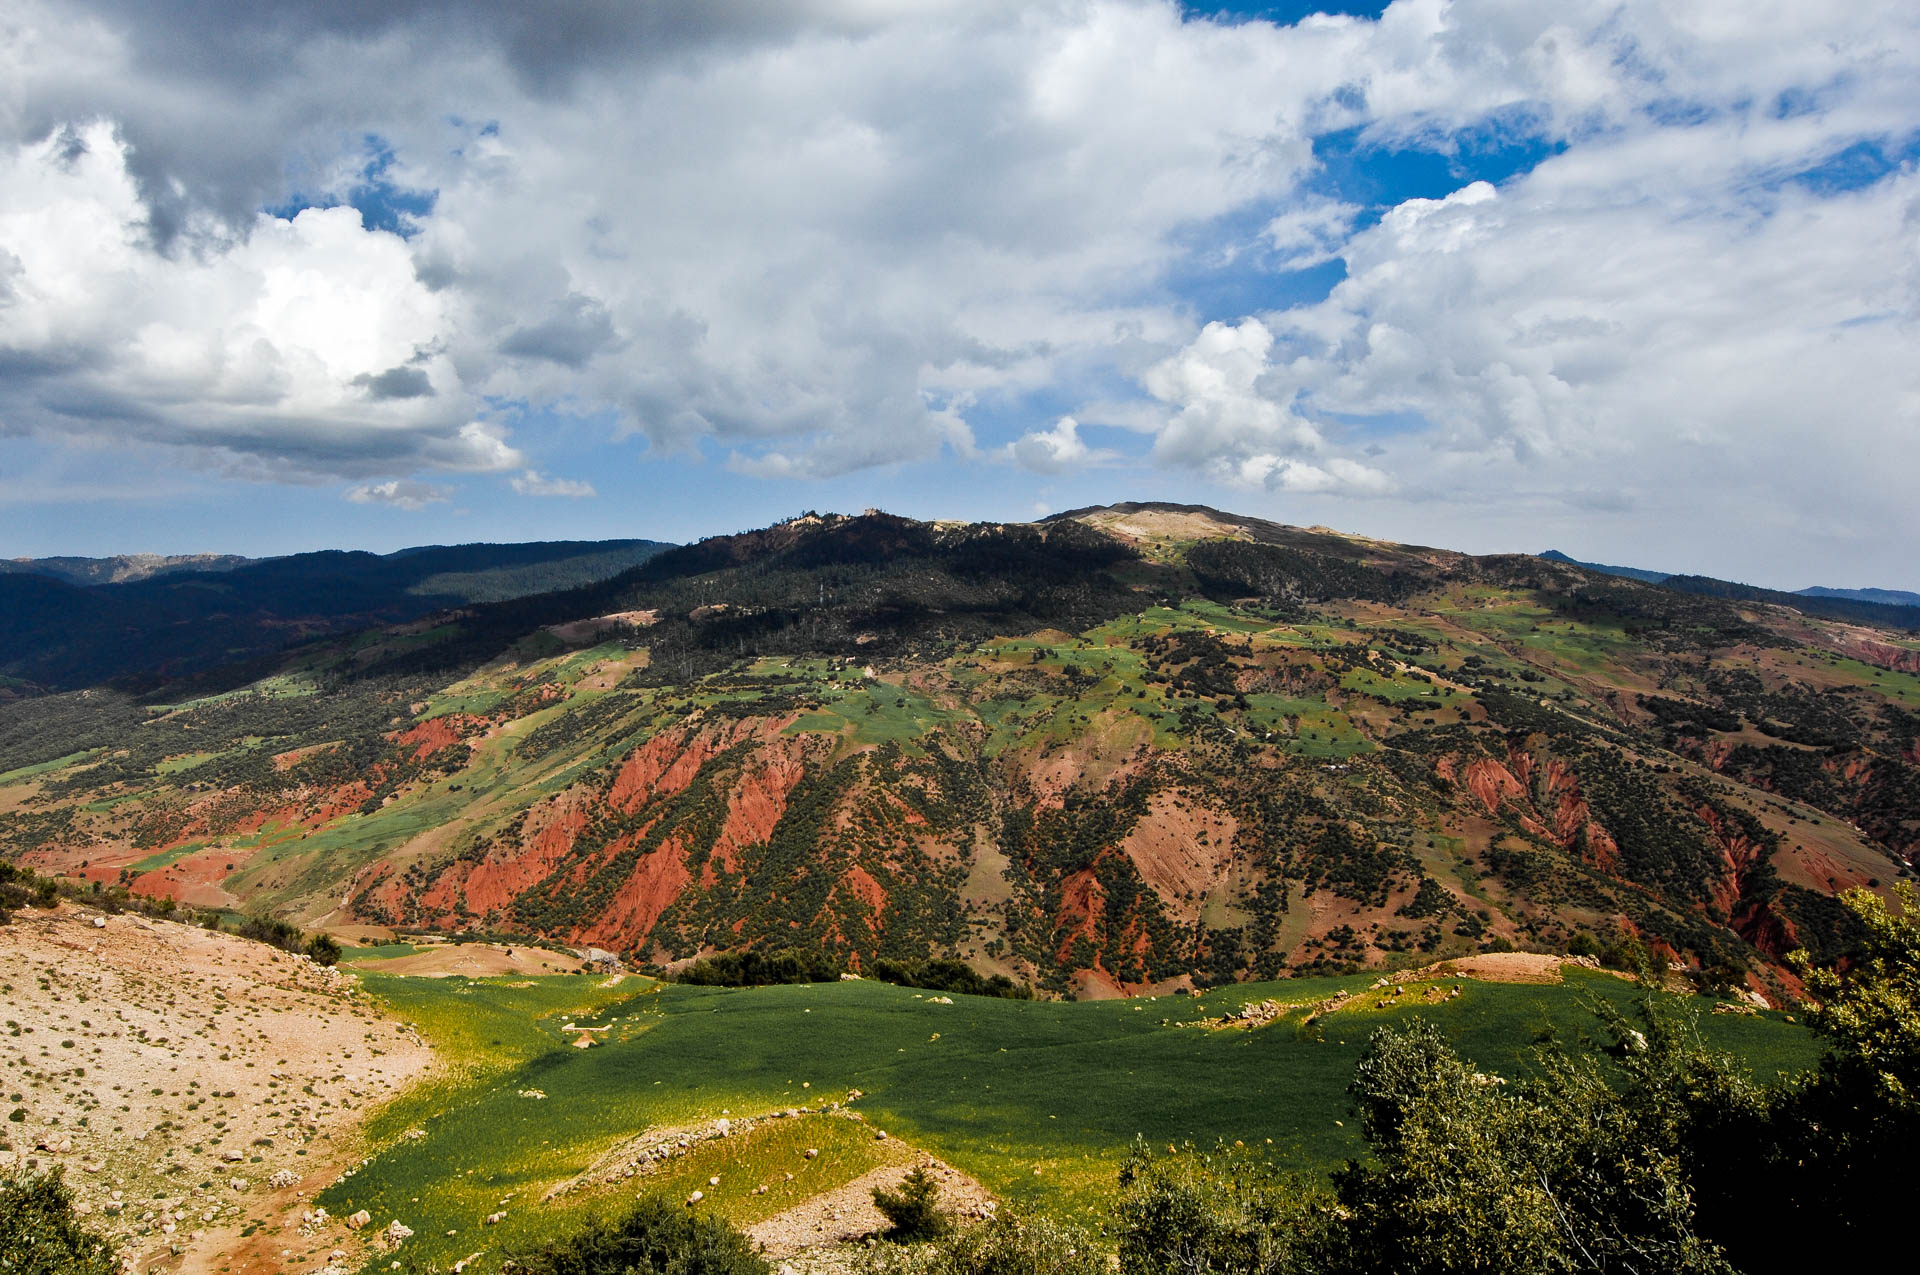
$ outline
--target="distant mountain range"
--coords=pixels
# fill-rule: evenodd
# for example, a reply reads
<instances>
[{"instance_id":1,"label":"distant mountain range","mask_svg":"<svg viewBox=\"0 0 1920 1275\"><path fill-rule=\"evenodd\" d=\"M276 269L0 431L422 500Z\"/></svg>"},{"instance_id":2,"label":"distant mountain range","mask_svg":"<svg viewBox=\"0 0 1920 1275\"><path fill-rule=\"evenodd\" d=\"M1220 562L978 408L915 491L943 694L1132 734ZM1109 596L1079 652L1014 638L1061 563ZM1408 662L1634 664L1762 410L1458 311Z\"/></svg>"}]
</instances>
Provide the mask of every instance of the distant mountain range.
<instances>
[{"instance_id":1,"label":"distant mountain range","mask_svg":"<svg viewBox=\"0 0 1920 1275\"><path fill-rule=\"evenodd\" d=\"M383 555L354 551L322 551L258 560L218 555L27 559L0 563L0 689L66 689L135 676L148 680L175 678L264 655L311 638L407 621L458 606L494 603L597 583L625 572L673 545L648 539L415 547Z\"/></svg>"},{"instance_id":2,"label":"distant mountain range","mask_svg":"<svg viewBox=\"0 0 1920 1275\"><path fill-rule=\"evenodd\" d=\"M70 556L0 560L0 574L29 574L50 576L73 584L85 586L132 582L179 572L221 572L252 564L259 560L236 555L211 554L162 555L149 553L137 553L96 558Z\"/></svg>"},{"instance_id":3,"label":"distant mountain range","mask_svg":"<svg viewBox=\"0 0 1920 1275\"><path fill-rule=\"evenodd\" d=\"M1762 602L1790 606L1808 613L1869 624L1920 629L1920 593L1876 588L1842 589L1818 586L1791 592L1766 589L1703 576L1674 574L1639 568L1581 561L1557 550L1549 550L1536 556L1591 571L1694 593L1740 601Z\"/></svg>"}]
</instances>

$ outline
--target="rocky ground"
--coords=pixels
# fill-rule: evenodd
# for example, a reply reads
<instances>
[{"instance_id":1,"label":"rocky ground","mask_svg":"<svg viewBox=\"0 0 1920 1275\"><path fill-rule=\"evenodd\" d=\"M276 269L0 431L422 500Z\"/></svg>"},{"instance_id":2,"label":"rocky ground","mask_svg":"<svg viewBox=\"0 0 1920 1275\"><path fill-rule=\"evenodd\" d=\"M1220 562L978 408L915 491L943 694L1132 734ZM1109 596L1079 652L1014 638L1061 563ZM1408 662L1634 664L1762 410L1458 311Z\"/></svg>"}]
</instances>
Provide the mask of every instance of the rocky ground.
<instances>
[{"instance_id":1,"label":"rocky ground","mask_svg":"<svg viewBox=\"0 0 1920 1275\"><path fill-rule=\"evenodd\" d=\"M109 916L63 904L56 912L23 911L0 931L0 1111L0 1164L63 1169L89 1222L116 1240L131 1269L189 1273L291 1268L315 1270L326 1263L335 1241L324 1228L302 1227L303 1202L361 1154L356 1135L363 1115L420 1074L433 1056L409 1028L384 1016L350 976L257 942L130 914Z\"/></svg>"},{"instance_id":2,"label":"rocky ground","mask_svg":"<svg viewBox=\"0 0 1920 1275\"><path fill-rule=\"evenodd\" d=\"M991 1216L997 1204L990 1193L977 1181L941 1161L918 1154L907 1163L879 1167L833 1191L827 1192L747 1229L747 1235L761 1247L777 1271L802 1273L846 1270L854 1246L885 1231L889 1222L872 1202L872 1191L877 1187L895 1190L914 1167L922 1167L939 1184L939 1206L964 1224Z\"/></svg>"}]
</instances>

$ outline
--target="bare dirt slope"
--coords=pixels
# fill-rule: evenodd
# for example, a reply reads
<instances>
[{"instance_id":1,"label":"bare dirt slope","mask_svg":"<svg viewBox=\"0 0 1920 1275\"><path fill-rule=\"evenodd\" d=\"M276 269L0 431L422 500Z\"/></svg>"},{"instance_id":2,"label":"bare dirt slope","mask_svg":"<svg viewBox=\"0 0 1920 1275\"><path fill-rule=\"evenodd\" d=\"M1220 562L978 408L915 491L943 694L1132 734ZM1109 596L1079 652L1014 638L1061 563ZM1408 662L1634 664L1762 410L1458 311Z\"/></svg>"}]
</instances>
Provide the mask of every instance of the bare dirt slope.
<instances>
[{"instance_id":1,"label":"bare dirt slope","mask_svg":"<svg viewBox=\"0 0 1920 1275\"><path fill-rule=\"evenodd\" d=\"M871 1200L874 1188L897 1190L910 1169L921 1166L939 1185L940 1207L964 1221L988 1216L996 1206L990 1193L977 1181L939 1160L923 1155L916 1155L907 1163L881 1166L848 1183L748 1228L747 1233L773 1260L803 1258L883 1232L890 1223Z\"/></svg>"},{"instance_id":2,"label":"bare dirt slope","mask_svg":"<svg viewBox=\"0 0 1920 1275\"><path fill-rule=\"evenodd\" d=\"M357 1133L364 1111L391 1096L427 1067L432 1054L409 1029L384 1017L348 976L257 942L134 915L102 916L65 904L55 912L22 912L0 931L0 1086L10 1120L0 1124L0 1160L42 1169L62 1166L89 1221L116 1240L132 1269L195 1272L245 1268L311 1254L316 1244L297 1233L302 1199L332 1180L358 1152Z\"/></svg>"}]
</instances>

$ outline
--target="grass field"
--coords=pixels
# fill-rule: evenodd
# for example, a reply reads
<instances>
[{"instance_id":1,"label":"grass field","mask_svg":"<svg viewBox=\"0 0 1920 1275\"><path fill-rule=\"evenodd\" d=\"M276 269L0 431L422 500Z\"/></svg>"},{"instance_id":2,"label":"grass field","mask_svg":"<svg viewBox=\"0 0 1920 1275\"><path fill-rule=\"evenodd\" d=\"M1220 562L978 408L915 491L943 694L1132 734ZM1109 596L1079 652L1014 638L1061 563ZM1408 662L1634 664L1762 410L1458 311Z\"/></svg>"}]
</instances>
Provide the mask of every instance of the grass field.
<instances>
[{"instance_id":1,"label":"grass field","mask_svg":"<svg viewBox=\"0 0 1920 1275\"><path fill-rule=\"evenodd\" d=\"M961 996L943 1005L911 990L870 982L717 990L575 976L523 980L408 979L365 974L366 986L416 1024L456 1066L447 1076L386 1108L369 1127L379 1155L320 1199L336 1215L365 1206L380 1224L397 1216L417 1231L408 1246L414 1260L448 1262L476 1250L483 1217L505 1207L508 1219L484 1232L490 1253L572 1225L588 1208L617 1206L644 1185L683 1192L720 1176L711 1204L746 1222L864 1173L900 1138L950 1161L1004 1197L1060 1215L1097 1211L1111 1198L1120 1161L1136 1134L1154 1142L1271 1139L1279 1163L1319 1171L1363 1152L1343 1092L1375 1027L1428 1013L1483 1067L1517 1075L1539 1039L1576 1043L1594 1031L1593 999L1630 1003L1635 989L1614 977L1577 973L1562 987L1462 982L1459 998L1427 1009L1341 1011L1304 1028L1297 1013L1257 1031L1179 1026L1270 996L1300 1006L1366 985L1366 977L1239 985L1203 996L1082 1003L1005 1001ZM548 1190L648 1127L680 1126L842 1101L855 1088L864 1126L826 1114L766 1123L745 1134L711 1143L632 1182L541 1203ZM1767 1077L1808 1067L1817 1053L1810 1034L1771 1016L1701 1018L1701 1030ZM605 1026L603 1047L570 1048L564 1025ZM886 1129L895 1139L878 1144L866 1130Z\"/></svg>"}]
</instances>

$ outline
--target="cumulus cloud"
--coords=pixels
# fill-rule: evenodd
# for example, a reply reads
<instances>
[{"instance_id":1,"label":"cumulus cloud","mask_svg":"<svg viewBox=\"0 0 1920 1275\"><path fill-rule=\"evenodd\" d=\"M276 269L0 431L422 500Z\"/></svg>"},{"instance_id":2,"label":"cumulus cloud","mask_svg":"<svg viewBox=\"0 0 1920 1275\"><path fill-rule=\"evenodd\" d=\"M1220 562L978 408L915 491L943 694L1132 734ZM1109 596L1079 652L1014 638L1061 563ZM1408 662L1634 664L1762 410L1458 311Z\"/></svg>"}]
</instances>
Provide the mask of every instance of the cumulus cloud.
<instances>
[{"instance_id":1,"label":"cumulus cloud","mask_svg":"<svg viewBox=\"0 0 1920 1275\"><path fill-rule=\"evenodd\" d=\"M1113 460L1116 454L1108 450L1089 448L1079 435L1079 424L1073 417L1061 417L1052 429L1029 431L1002 449L1001 456L1032 472L1051 475L1070 472Z\"/></svg>"},{"instance_id":2,"label":"cumulus cloud","mask_svg":"<svg viewBox=\"0 0 1920 1275\"><path fill-rule=\"evenodd\" d=\"M1274 317L1290 356L1263 365L1262 375L1300 388L1318 410L1353 420L1415 418L1427 427L1386 446L1437 497L1515 487L1560 487L1569 503L1591 509L1594 483L1618 492L1649 484L1798 509L1808 527L1841 520L1807 493L1848 490L1855 515L1869 506L1896 517L1920 433L1920 376L1909 353L1919 309L1913 284L1920 177L1910 170L1848 194L1818 194L1794 183L1759 186L1739 162L1700 160L1685 172L1652 163L1648 143L1624 141L1602 151L1553 159L1500 192L1478 183L1442 200L1408 201L1348 245L1349 276L1324 303ZM1726 154L1740 149L1731 126L1714 139Z\"/></svg>"},{"instance_id":3,"label":"cumulus cloud","mask_svg":"<svg viewBox=\"0 0 1920 1275\"><path fill-rule=\"evenodd\" d=\"M1165 462L1201 470L1216 480L1237 487L1304 493L1381 494L1394 486L1385 473L1350 458L1332 455L1320 430L1295 409L1296 383L1269 359L1275 337L1258 318L1248 318L1237 324L1209 323L1186 349L1156 365L1145 377L1145 387L1171 412L1158 429L1154 454Z\"/></svg>"},{"instance_id":4,"label":"cumulus cloud","mask_svg":"<svg viewBox=\"0 0 1920 1275\"><path fill-rule=\"evenodd\" d=\"M597 495L596 489L588 482L549 477L535 470L530 469L510 480L511 488L519 494L540 497L579 498L590 498Z\"/></svg>"},{"instance_id":5,"label":"cumulus cloud","mask_svg":"<svg viewBox=\"0 0 1920 1275\"><path fill-rule=\"evenodd\" d=\"M0 416L10 430L59 436L125 437L210 451L285 477L382 472L426 463L438 468L488 470L518 461L500 430L470 416L480 405L467 395L434 396L431 381L459 379L445 355L418 356L457 320L449 301L418 282L405 244L395 235L367 232L351 208L309 209L288 220L260 215L240 237L206 224L198 250L159 254L147 244L124 139L105 121L97 121L0 156L0 241L12 262L9 302L0 314Z\"/></svg>"},{"instance_id":6,"label":"cumulus cloud","mask_svg":"<svg viewBox=\"0 0 1920 1275\"><path fill-rule=\"evenodd\" d=\"M1511 508L1586 507L1615 487L1639 511L1711 476L1767 496L1804 527L1826 513L1781 475L1868 490L1862 509L1914 528L1885 493L1913 464L1914 199L1910 134L1920 111L1920 10L1894 0L1683 7L1649 0L1396 0L1377 21L1316 15L1290 27L1185 20L1172 0L973 0L899 6L854 0L627 6L572 0L540 9L476 0L314 6L283 0L14 0L0 64L0 430L45 438L161 442L259 477L360 482L433 471L539 474L542 412L596 420L663 453L720 455L736 474L810 479L937 457L1008 459L1049 474L1095 463L1079 421L1150 431L1156 463L1243 489L1414 502L1461 491ZM1331 183L1315 144L1337 133L1356 146L1419 146L1456 160L1458 190L1386 209ZM1325 301L1249 314L1179 294L1180 266L1198 257L1271 272L1346 262L1346 278ZM1052 424L976 442L976 402L1049 401ZM1476 184L1474 154L1523 156Z\"/></svg>"},{"instance_id":7,"label":"cumulus cloud","mask_svg":"<svg viewBox=\"0 0 1920 1275\"><path fill-rule=\"evenodd\" d=\"M420 511L429 505L448 501L453 493L452 488L410 480L389 480L384 482L363 484L348 488L345 498L355 503L385 505L409 511Z\"/></svg>"}]
</instances>

